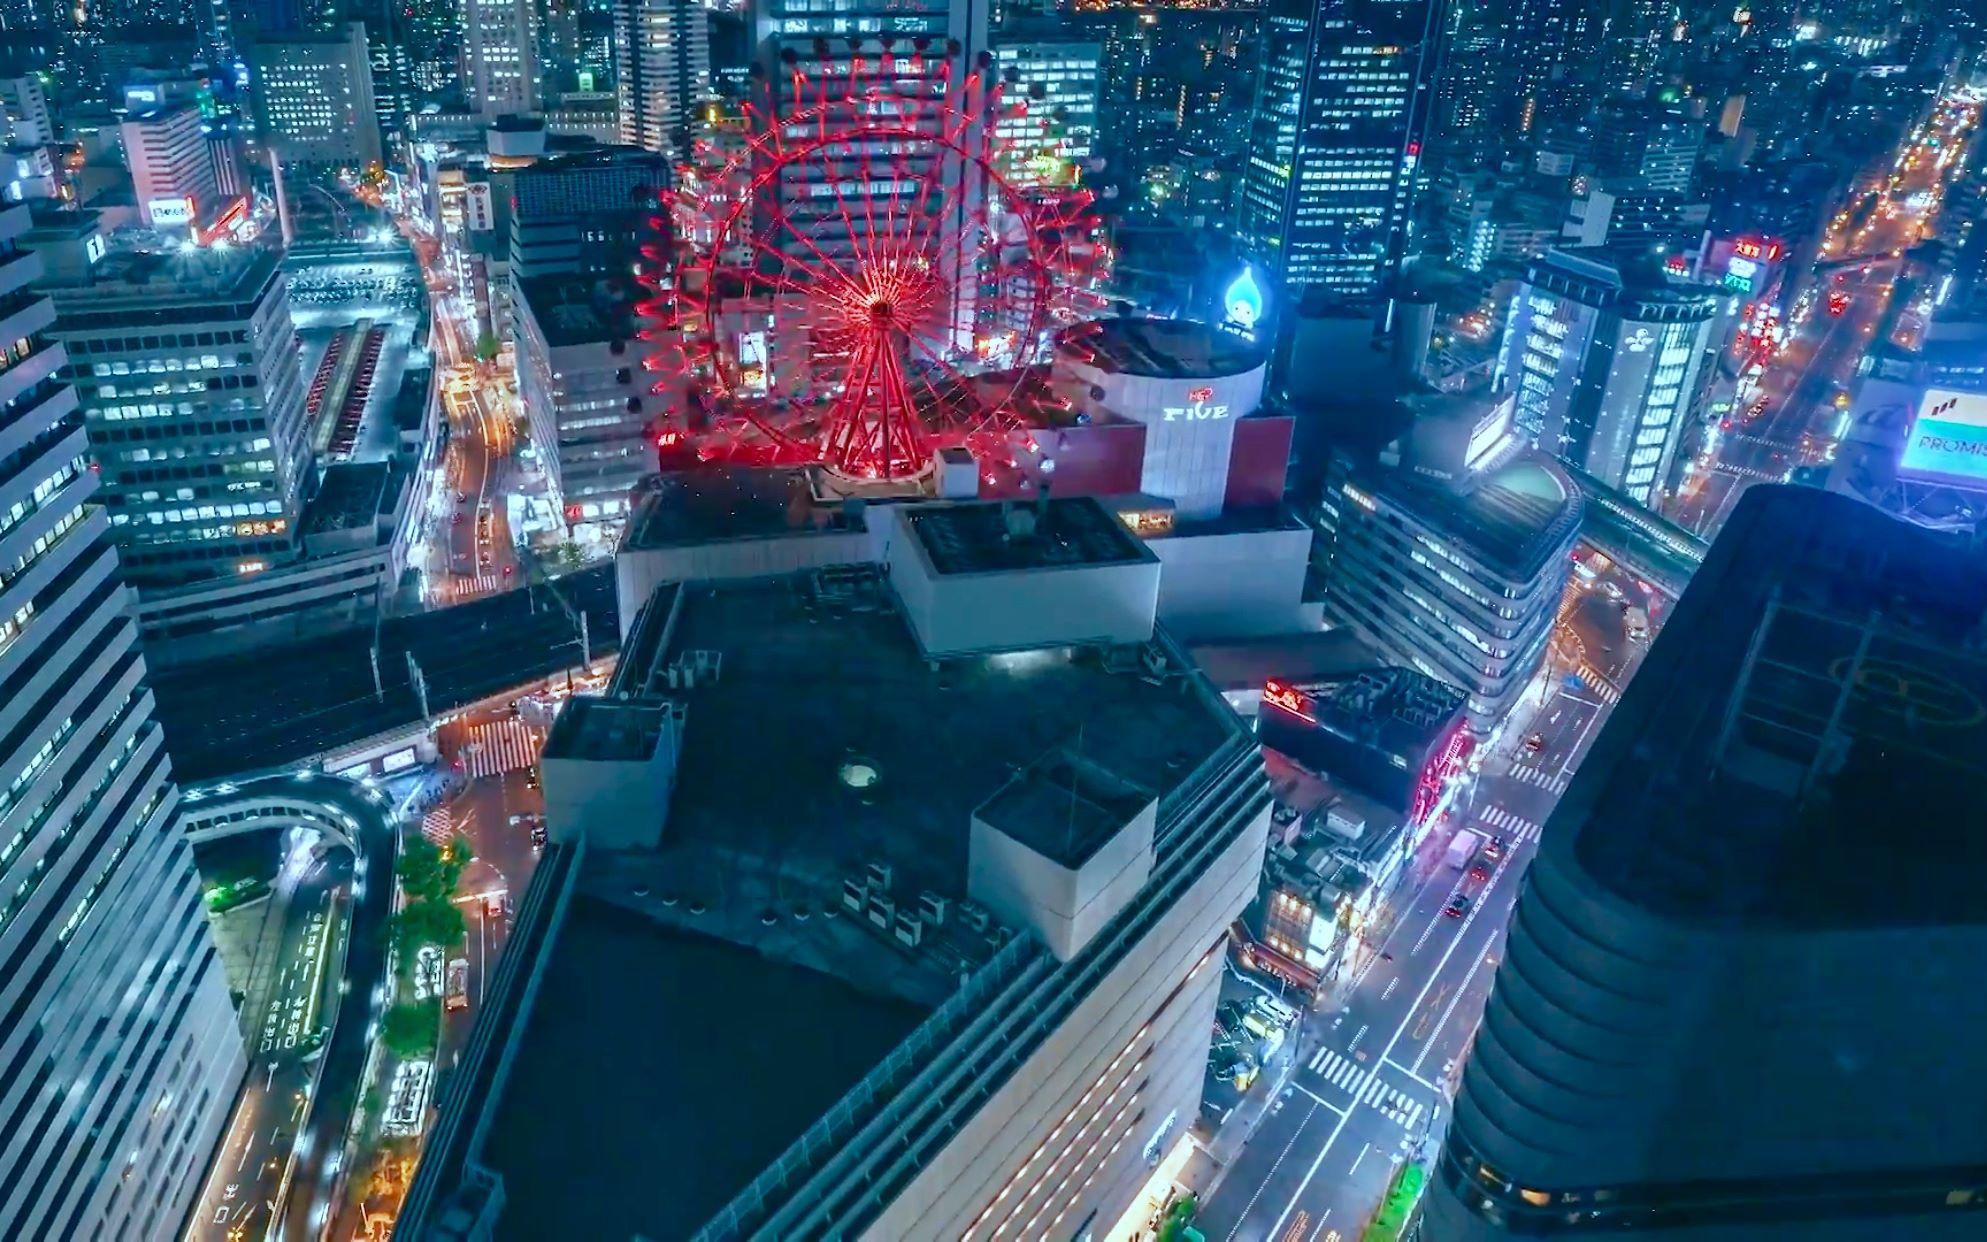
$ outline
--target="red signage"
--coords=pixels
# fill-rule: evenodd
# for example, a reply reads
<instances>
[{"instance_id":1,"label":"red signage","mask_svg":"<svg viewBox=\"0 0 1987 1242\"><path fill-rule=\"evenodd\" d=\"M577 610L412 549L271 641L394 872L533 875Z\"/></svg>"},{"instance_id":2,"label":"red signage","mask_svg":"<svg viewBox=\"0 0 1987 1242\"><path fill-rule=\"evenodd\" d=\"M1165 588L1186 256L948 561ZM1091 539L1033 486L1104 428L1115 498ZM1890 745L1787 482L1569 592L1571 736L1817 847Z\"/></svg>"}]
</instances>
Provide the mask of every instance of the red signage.
<instances>
[{"instance_id":1,"label":"red signage","mask_svg":"<svg viewBox=\"0 0 1987 1242\"><path fill-rule=\"evenodd\" d=\"M1763 257L1764 248L1761 242L1750 240L1740 240L1734 245L1735 253L1742 257L1756 259Z\"/></svg>"},{"instance_id":2,"label":"red signage","mask_svg":"<svg viewBox=\"0 0 1987 1242\"><path fill-rule=\"evenodd\" d=\"M1310 723L1317 723L1311 708L1311 702L1307 696L1297 689L1285 686L1279 682L1273 680L1266 682L1263 692L1263 701Z\"/></svg>"},{"instance_id":3,"label":"red signage","mask_svg":"<svg viewBox=\"0 0 1987 1242\"><path fill-rule=\"evenodd\" d=\"M1188 395L1189 401L1193 403L1202 403L1211 400L1214 394L1214 388L1207 386L1190 389Z\"/></svg>"}]
</instances>

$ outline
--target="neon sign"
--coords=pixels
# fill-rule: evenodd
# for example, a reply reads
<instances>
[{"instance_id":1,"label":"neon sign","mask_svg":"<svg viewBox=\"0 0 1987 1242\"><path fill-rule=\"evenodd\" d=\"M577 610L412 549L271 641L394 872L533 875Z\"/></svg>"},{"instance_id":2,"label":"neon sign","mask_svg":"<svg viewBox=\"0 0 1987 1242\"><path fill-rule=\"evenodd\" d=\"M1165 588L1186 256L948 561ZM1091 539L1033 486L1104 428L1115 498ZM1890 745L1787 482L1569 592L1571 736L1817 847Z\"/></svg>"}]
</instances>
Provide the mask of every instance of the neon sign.
<instances>
[{"instance_id":1,"label":"neon sign","mask_svg":"<svg viewBox=\"0 0 1987 1242\"><path fill-rule=\"evenodd\" d=\"M1197 403L1184 407L1163 407L1163 421L1209 421L1225 419L1229 416L1231 407L1227 405L1209 405Z\"/></svg>"},{"instance_id":2,"label":"neon sign","mask_svg":"<svg viewBox=\"0 0 1987 1242\"><path fill-rule=\"evenodd\" d=\"M1311 724L1317 723L1309 697L1300 691L1271 679L1264 686L1262 697L1264 704L1274 706Z\"/></svg>"},{"instance_id":3,"label":"neon sign","mask_svg":"<svg viewBox=\"0 0 1987 1242\"><path fill-rule=\"evenodd\" d=\"M1252 335L1261 319L1265 306L1264 297L1250 269L1245 268L1223 294L1223 304L1227 319L1227 325L1245 335Z\"/></svg>"}]
</instances>

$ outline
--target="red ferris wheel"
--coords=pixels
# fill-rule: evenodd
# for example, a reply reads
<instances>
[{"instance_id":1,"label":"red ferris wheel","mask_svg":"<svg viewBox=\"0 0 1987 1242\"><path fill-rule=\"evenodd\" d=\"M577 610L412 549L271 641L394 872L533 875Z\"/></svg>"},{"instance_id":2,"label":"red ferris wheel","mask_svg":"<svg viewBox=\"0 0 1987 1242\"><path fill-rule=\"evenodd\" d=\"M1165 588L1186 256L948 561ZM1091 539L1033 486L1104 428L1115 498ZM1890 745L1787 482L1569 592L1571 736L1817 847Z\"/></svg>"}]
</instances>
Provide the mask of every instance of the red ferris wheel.
<instances>
[{"instance_id":1,"label":"red ferris wheel","mask_svg":"<svg viewBox=\"0 0 1987 1242\"><path fill-rule=\"evenodd\" d=\"M668 312L651 365L684 394L684 408L661 427L660 439L710 461L822 464L854 480L903 480L927 471L937 447L964 446L982 460L1009 454L1011 436L1030 425L1031 383L1055 330L1089 314L1102 249L1086 216L1088 194L1015 181L996 146L1003 89L981 69L955 79L956 48L920 41L852 46L839 54L819 40L811 78L790 56L788 80L747 107L726 148L685 169L668 205L677 261L657 300Z\"/></svg>"}]
</instances>

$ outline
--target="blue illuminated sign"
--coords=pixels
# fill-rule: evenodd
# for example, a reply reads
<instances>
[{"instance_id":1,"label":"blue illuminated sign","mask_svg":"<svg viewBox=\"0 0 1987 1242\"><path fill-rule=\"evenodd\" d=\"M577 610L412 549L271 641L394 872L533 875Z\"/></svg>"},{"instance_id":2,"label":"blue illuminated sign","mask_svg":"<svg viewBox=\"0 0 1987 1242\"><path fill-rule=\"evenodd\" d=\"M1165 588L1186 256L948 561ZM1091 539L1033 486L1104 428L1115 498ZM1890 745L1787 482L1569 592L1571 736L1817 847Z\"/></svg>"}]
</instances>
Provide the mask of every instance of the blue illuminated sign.
<instances>
[{"instance_id":1,"label":"blue illuminated sign","mask_svg":"<svg viewBox=\"0 0 1987 1242\"><path fill-rule=\"evenodd\" d=\"M1899 465L1900 475L1947 480L1975 485L1987 480L1987 395L1934 389L1927 392L1909 434Z\"/></svg>"},{"instance_id":2,"label":"blue illuminated sign","mask_svg":"<svg viewBox=\"0 0 1987 1242\"><path fill-rule=\"evenodd\" d=\"M1263 316L1265 301L1263 294L1254 277L1251 269L1245 267L1223 294L1223 304L1227 326L1245 335L1252 335Z\"/></svg>"}]
</instances>

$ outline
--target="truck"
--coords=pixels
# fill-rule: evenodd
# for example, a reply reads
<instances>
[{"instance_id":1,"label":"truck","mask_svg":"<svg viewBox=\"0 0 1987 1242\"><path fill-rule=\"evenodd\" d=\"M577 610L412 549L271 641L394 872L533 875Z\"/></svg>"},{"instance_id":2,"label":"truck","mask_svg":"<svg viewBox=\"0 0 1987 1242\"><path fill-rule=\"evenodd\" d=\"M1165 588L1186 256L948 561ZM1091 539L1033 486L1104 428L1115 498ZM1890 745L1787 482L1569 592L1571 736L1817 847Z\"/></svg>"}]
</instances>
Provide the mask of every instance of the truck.
<instances>
[{"instance_id":1,"label":"truck","mask_svg":"<svg viewBox=\"0 0 1987 1242\"><path fill-rule=\"evenodd\" d=\"M1449 867L1459 869L1464 868L1475 854L1482 841L1482 837L1477 833L1468 829L1460 829L1454 835L1447 850L1446 862Z\"/></svg>"},{"instance_id":2,"label":"truck","mask_svg":"<svg viewBox=\"0 0 1987 1242\"><path fill-rule=\"evenodd\" d=\"M468 963L466 958L457 958L450 961L447 968L445 996L445 1010L451 1011L465 1010L468 1006Z\"/></svg>"}]
</instances>

